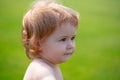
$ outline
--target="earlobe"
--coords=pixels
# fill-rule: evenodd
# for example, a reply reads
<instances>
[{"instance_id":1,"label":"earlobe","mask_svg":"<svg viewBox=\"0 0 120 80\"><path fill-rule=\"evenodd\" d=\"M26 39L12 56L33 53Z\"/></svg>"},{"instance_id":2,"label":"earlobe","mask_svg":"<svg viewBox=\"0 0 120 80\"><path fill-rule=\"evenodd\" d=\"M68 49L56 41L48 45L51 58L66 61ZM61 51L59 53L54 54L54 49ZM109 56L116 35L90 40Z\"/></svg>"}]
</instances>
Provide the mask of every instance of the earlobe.
<instances>
[{"instance_id":1,"label":"earlobe","mask_svg":"<svg viewBox=\"0 0 120 80\"><path fill-rule=\"evenodd\" d=\"M41 42L39 41L37 41L38 49L39 52L41 52Z\"/></svg>"}]
</instances>

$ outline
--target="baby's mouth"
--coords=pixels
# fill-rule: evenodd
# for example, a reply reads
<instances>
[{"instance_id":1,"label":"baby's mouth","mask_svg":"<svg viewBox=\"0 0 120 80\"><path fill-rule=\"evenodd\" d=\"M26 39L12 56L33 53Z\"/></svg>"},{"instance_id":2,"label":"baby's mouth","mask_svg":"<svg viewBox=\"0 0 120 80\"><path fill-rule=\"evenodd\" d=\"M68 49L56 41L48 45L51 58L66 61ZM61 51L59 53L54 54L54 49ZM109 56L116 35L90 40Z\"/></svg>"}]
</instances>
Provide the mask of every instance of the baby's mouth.
<instances>
[{"instance_id":1,"label":"baby's mouth","mask_svg":"<svg viewBox=\"0 0 120 80\"><path fill-rule=\"evenodd\" d=\"M70 53L66 53L63 55L72 55L73 52L68 52Z\"/></svg>"}]
</instances>

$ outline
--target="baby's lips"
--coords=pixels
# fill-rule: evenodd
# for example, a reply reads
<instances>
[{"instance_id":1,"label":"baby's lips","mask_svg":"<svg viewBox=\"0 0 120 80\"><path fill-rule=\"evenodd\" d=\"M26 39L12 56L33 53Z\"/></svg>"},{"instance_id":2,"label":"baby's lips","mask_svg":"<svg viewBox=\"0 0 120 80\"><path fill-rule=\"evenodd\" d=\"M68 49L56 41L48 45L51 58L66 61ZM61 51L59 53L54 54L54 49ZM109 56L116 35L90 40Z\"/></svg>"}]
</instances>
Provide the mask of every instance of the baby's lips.
<instances>
[{"instance_id":1,"label":"baby's lips","mask_svg":"<svg viewBox=\"0 0 120 80\"><path fill-rule=\"evenodd\" d=\"M68 52L66 53L64 54L66 55L70 55L74 52Z\"/></svg>"}]
</instances>

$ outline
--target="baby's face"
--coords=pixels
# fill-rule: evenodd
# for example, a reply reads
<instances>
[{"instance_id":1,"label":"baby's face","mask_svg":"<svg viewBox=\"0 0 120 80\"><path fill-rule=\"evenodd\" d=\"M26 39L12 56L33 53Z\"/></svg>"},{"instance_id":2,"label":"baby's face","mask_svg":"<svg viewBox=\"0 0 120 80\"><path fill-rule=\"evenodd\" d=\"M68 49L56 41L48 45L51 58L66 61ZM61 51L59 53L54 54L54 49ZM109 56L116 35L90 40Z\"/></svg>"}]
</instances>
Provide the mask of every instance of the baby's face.
<instances>
[{"instance_id":1,"label":"baby's face","mask_svg":"<svg viewBox=\"0 0 120 80\"><path fill-rule=\"evenodd\" d=\"M68 23L64 23L66 24L63 24L59 27L49 36L42 42L41 47L42 53L40 53L41 57L48 61L52 63L57 64L67 61L70 57L74 51L75 47L74 39L76 34L76 28L72 25Z\"/></svg>"}]
</instances>

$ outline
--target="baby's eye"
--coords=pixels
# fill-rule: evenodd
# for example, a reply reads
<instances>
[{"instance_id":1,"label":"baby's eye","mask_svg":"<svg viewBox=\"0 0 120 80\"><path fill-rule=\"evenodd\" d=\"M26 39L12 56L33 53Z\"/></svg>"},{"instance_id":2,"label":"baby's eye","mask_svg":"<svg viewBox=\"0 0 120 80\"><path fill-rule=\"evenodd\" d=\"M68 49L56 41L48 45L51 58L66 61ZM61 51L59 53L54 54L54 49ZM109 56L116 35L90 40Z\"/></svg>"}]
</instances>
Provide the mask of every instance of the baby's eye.
<instances>
[{"instance_id":1,"label":"baby's eye","mask_svg":"<svg viewBox=\"0 0 120 80\"><path fill-rule=\"evenodd\" d=\"M72 37L71 40L74 40L75 38L76 37Z\"/></svg>"},{"instance_id":2,"label":"baby's eye","mask_svg":"<svg viewBox=\"0 0 120 80\"><path fill-rule=\"evenodd\" d=\"M66 38L63 38L59 41L66 41Z\"/></svg>"}]
</instances>

